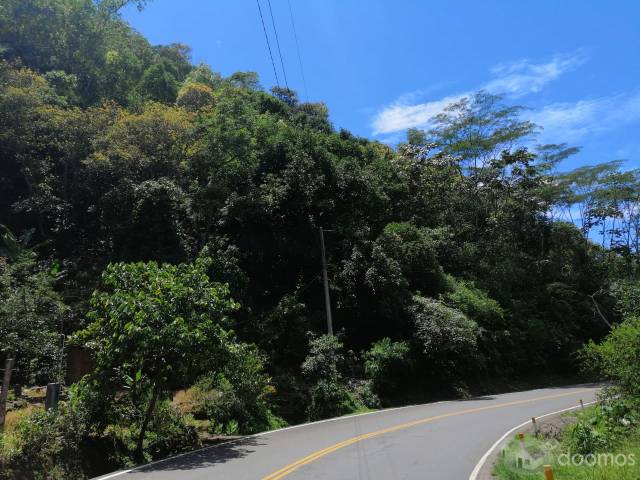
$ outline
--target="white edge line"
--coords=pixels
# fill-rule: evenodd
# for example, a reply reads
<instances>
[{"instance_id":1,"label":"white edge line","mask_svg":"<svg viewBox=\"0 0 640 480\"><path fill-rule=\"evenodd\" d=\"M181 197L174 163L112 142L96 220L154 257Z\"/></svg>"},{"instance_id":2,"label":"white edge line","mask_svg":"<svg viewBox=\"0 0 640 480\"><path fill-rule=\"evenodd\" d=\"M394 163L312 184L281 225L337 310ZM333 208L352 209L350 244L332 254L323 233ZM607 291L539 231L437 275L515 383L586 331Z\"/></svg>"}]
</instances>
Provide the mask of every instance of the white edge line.
<instances>
[{"instance_id":1,"label":"white edge line","mask_svg":"<svg viewBox=\"0 0 640 480\"><path fill-rule=\"evenodd\" d=\"M511 435L517 430L523 428L532 422L528 420L506 432L503 436L498 439L483 456L477 464L469 477L469 480L476 480L481 470L488 459L495 450ZM579 408L581 408L580 404L575 406L571 407L554 412L534 417L537 419L559 414ZM597 401L591 401L593 402L584 403L584 406L588 406L597 403Z\"/></svg>"},{"instance_id":2,"label":"white edge line","mask_svg":"<svg viewBox=\"0 0 640 480\"><path fill-rule=\"evenodd\" d=\"M219 443L173 456L140 465L130 469L118 471L91 479L92 480L106 480L154 465L162 463L189 455L237 442L244 439L253 438L275 433L296 429L308 426L344 420L368 415L377 414L430 405L462 401L459 399L453 400L444 400L433 402L383 409L352 415L346 415L339 417L304 423L274 430L270 430ZM559 387L545 387L523 392L506 392L498 394L490 394L479 396L493 396L506 395L520 393L529 393L541 390ZM568 385L564 388L578 388L586 384L579 384L577 385ZM474 397L464 400L467 401L473 401ZM523 426L521 425L513 430ZM470 480L476 479L470 477ZM510 433L508 432L505 437Z\"/></svg>"}]
</instances>

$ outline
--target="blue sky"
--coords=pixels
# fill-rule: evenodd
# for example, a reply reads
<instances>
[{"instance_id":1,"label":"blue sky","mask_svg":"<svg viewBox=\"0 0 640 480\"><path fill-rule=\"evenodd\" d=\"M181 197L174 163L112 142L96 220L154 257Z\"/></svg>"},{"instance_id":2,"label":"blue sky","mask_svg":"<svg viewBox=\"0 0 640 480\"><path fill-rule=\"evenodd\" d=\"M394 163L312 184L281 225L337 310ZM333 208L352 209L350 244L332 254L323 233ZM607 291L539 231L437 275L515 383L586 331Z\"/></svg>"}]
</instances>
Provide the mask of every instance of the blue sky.
<instances>
[{"instance_id":1,"label":"blue sky","mask_svg":"<svg viewBox=\"0 0 640 480\"><path fill-rule=\"evenodd\" d=\"M421 1L291 0L308 88L305 92L298 62L287 0L271 0L289 86L298 91L302 99L327 103L335 126L345 128L359 135L391 143L402 139L408 127L426 127L430 117L449 101L480 89L506 94L508 101L530 107L526 115L544 127L539 142L563 142L584 147L581 153L563 165L563 169L615 159L628 159L627 167L640 167L640 1L552 0L521 1L461 0ZM255 0L153 0L142 13L129 6L122 15L154 44L184 42L193 48L193 62L206 62L225 76L236 71L257 71L265 88L276 84ZM260 0L278 68L280 69L267 1Z\"/></svg>"}]
</instances>

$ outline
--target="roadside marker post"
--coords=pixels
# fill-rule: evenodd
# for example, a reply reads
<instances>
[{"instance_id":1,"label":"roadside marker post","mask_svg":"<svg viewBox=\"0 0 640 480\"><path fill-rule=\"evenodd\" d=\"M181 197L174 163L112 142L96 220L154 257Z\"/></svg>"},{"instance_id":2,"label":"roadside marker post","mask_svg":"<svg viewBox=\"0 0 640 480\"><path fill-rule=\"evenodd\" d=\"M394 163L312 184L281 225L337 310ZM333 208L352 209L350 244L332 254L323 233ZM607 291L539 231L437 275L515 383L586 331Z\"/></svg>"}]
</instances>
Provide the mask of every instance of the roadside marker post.
<instances>
[{"instance_id":1,"label":"roadside marker post","mask_svg":"<svg viewBox=\"0 0 640 480\"><path fill-rule=\"evenodd\" d=\"M46 391L45 406L45 410L53 409L57 409L59 399L60 391L60 383L48 383Z\"/></svg>"},{"instance_id":2,"label":"roadside marker post","mask_svg":"<svg viewBox=\"0 0 640 480\"><path fill-rule=\"evenodd\" d=\"M584 404L582 399L580 399L580 405L583 412L585 409Z\"/></svg>"},{"instance_id":3,"label":"roadside marker post","mask_svg":"<svg viewBox=\"0 0 640 480\"><path fill-rule=\"evenodd\" d=\"M536 418L534 417L532 417L532 422L534 429L534 433L536 437L539 435L538 424L537 426Z\"/></svg>"},{"instance_id":4,"label":"roadside marker post","mask_svg":"<svg viewBox=\"0 0 640 480\"><path fill-rule=\"evenodd\" d=\"M551 465L544 465L544 474L545 480L554 480L554 475L553 470Z\"/></svg>"}]
</instances>

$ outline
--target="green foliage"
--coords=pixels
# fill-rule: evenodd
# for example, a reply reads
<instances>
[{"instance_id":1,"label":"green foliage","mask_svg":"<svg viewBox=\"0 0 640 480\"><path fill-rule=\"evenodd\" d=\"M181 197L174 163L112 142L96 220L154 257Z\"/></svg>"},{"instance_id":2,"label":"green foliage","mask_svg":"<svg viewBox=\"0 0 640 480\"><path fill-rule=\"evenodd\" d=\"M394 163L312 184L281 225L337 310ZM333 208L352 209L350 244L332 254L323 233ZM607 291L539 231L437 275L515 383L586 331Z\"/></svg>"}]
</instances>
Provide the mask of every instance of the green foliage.
<instances>
[{"instance_id":1,"label":"green foliage","mask_svg":"<svg viewBox=\"0 0 640 480\"><path fill-rule=\"evenodd\" d=\"M592 413L589 417L581 419L576 426L568 430L567 441L570 446L583 454L596 452L606 447L612 447L627 439L631 432L636 432L640 421L640 317L636 316L634 300L637 296L638 282L628 281L621 285L619 283L614 289L619 303L618 308L624 313L623 322L615 326L601 343L597 344L591 340L580 352L581 363L589 371L599 374L611 382L601 393L600 403L592 409Z\"/></svg>"},{"instance_id":2,"label":"green foliage","mask_svg":"<svg viewBox=\"0 0 640 480\"><path fill-rule=\"evenodd\" d=\"M188 82L179 90L176 102L177 105L191 111L197 111L213 104L214 100L214 91L208 86L201 83Z\"/></svg>"},{"instance_id":3,"label":"green foliage","mask_svg":"<svg viewBox=\"0 0 640 480\"><path fill-rule=\"evenodd\" d=\"M85 474L85 459L83 455L83 445L87 440L89 419L86 410L77 402L61 402L57 410L38 411L20 421L11 435L11 447L0 450L0 478L32 478L36 480L58 479L63 480L82 479L87 478Z\"/></svg>"},{"instance_id":4,"label":"green foliage","mask_svg":"<svg viewBox=\"0 0 640 480\"><path fill-rule=\"evenodd\" d=\"M444 111L435 117L435 125L427 134L427 141L435 144L440 149L447 154L459 157L471 168L476 169L483 166L502 151L505 146L528 137L535 133L537 126L530 122L522 120L519 114L523 107L504 105L502 97L483 92L479 92L449 105Z\"/></svg>"},{"instance_id":5,"label":"green foliage","mask_svg":"<svg viewBox=\"0 0 640 480\"><path fill-rule=\"evenodd\" d=\"M478 332L477 324L460 311L447 306L440 301L419 296L415 296L409 311L414 321L415 329L414 335L422 351L426 356L433 368L438 369L438 375L449 376L459 374L460 367L464 364L469 369L476 354Z\"/></svg>"},{"instance_id":6,"label":"green foliage","mask_svg":"<svg viewBox=\"0 0 640 480\"><path fill-rule=\"evenodd\" d=\"M324 335L319 337L313 338L309 341L309 353L302 365L302 373L310 384L309 393L310 398L308 409L308 415L311 420L315 420L343 415L355 410L356 406L350 394L342 371L345 361L344 348L342 343L337 337L330 335Z\"/></svg>"},{"instance_id":7,"label":"green foliage","mask_svg":"<svg viewBox=\"0 0 640 480\"><path fill-rule=\"evenodd\" d=\"M636 280L628 280L624 281L620 281L612 285L612 296L617 300L617 308L623 317L632 317L630 316L640 317L640 282Z\"/></svg>"},{"instance_id":8,"label":"green foliage","mask_svg":"<svg viewBox=\"0 0 640 480\"><path fill-rule=\"evenodd\" d=\"M448 275L447 280L450 289L444 295L445 302L450 306L462 312L481 326L486 329L490 329L494 330L504 326L505 312L498 302L490 297L487 293L477 288L470 282L458 280Z\"/></svg>"},{"instance_id":9,"label":"green foliage","mask_svg":"<svg viewBox=\"0 0 640 480\"><path fill-rule=\"evenodd\" d=\"M410 366L408 356L410 349L409 343L404 341L394 342L388 338L383 338L373 344L369 350L363 354L364 370L366 377L372 381L374 391L379 395L383 397L388 397L393 396L406 380L408 371Z\"/></svg>"},{"instance_id":10,"label":"green foliage","mask_svg":"<svg viewBox=\"0 0 640 480\"><path fill-rule=\"evenodd\" d=\"M590 425L585 422L580 422L575 425L569 427L567 431L566 443L571 451L581 455L585 455L595 453L607 447L607 442L606 438Z\"/></svg>"},{"instance_id":11,"label":"green foliage","mask_svg":"<svg viewBox=\"0 0 640 480\"><path fill-rule=\"evenodd\" d=\"M377 256L384 256L386 265L400 270L393 275L399 279L395 281L401 285L409 285L425 294L433 294L441 291L443 284L443 275L438 262L435 248L436 244L425 229L420 229L409 223L392 223L385 226L382 234L376 241L374 248L374 262Z\"/></svg>"},{"instance_id":12,"label":"green foliage","mask_svg":"<svg viewBox=\"0 0 640 480\"><path fill-rule=\"evenodd\" d=\"M200 384L203 410L221 432L256 431L279 423L272 411L289 419L318 418L346 413L360 404L377 405L376 392L392 403L391 392L423 394L430 387L444 391L483 374L499 380L545 369L571 373L573 354L587 338L597 341L609 332L603 317L614 324L637 310L632 278L638 272L638 171L624 171L616 161L557 175L557 164L580 149L563 144L532 146L537 128L522 115L522 108L482 91L452 104L432 121L430 131L408 131L407 142L395 148L333 128L326 104L301 102L295 90L264 90L254 72L237 72L225 78L205 65L192 66L189 48L181 44L152 46L117 14L127 0L6 0L0 10L0 217L12 231L30 234L39 257L16 256L16 239L5 242L0 263L2 340L29 351L31 381L51 378L53 332L84 329L77 339L95 349L98 371L78 388L90 413L92 438L113 442L116 462L131 462L131 449L147 451L147 459L192 442L183 420L164 410L171 390ZM341 339L315 338L307 352L307 332L324 330L324 304L320 295L318 227L327 228L326 251L335 327L345 332ZM627 362L633 358L633 321L628 319L615 338L624 348L590 349L597 361ZM176 427L154 437L161 415ZM632 384L632 372L608 366L613 374ZM349 350L366 352L360 365L344 352L343 341ZM616 308L612 300L623 293L626 299ZM24 318L24 325L7 323L13 317ZM176 436L176 443L163 444L164 436ZM213 260L195 259L204 250Z\"/></svg>"},{"instance_id":13,"label":"green foliage","mask_svg":"<svg viewBox=\"0 0 640 480\"><path fill-rule=\"evenodd\" d=\"M640 317L629 317L622 323L616 326L601 344L589 343L582 354L584 361L588 362L591 369L599 369L604 376L614 381L616 386L625 394L633 398L640 398Z\"/></svg>"},{"instance_id":14,"label":"green foliage","mask_svg":"<svg viewBox=\"0 0 640 480\"><path fill-rule=\"evenodd\" d=\"M178 94L178 83L175 77L169 68L163 63L159 63L150 66L143 74L138 87L139 91L143 98L165 103L174 103Z\"/></svg>"},{"instance_id":15,"label":"green foliage","mask_svg":"<svg viewBox=\"0 0 640 480\"><path fill-rule=\"evenodd\" d=\"M54 288L59 276L59 266L39 262L36 254L21 245L10 232L5 230L0 241L0 246L9 257L0 257L0 355L15 355L17 369L13 377L13 383L40 384L60 379L65 373L60 369L64 362L60 335L63 333L63 322L67 309L60 296Z\"/></svg>"},{"instance_id":16,"label":"green foliage","mask_svg":"<svg viewBox=\"0 0 640 480\"><path fill-rule=\"evenodd\" d=\"M129 399L140 416L138 447L138 456L142 455L146 430L155 413L156 405L161 396L172 388L181 386L212 368L225 356L228 344L234 341L233 335L225 329L228 324L227 314L238 306L229 298L228 286L210 282L207 272L211 259L199 258L193 264L167 265L161 266L153 262L132 264L111 264L105 271L102 278L102 290L95 292L91 300L90 325L77 335L77 339L93 351L96 362L95 374L103 387L111 385L109 392L115 400L117 389L126 388Z\"/></svg>"},{"instance_id":17,"label":"green foliage","mask_svg":"<svg viewBox=\"0 0 640 480\"><path fill-rule=\"evenodd\" d=\"M246 345L234 345L229 348L228 356L222 369L205 375L195 385L195 399L196 405L193 412L196 417L210 420L215 433L250 434L284 426L285 422L274 415L270 410L269 397L275 393L269 377L264 372L263 359L254 347Z\"/></svg>"},{"instance_id":18,"label":"green foliage","mask_svg":"<svg viewBox=\"0 0 640 480\"><path fill-rule=\"evenodd\" d=\"M638 477L640 470L637 459L640 454L640 440L637 434L629 431L619 442L612 445L593 422L598 415L596 406L592 411L587 410L585 414L578 415L578 424L571 426L561 434L561 443L544 462L552 464L555 478L559 480L633 480ZM535 470L516 467L515 460L521 455L522 447L519 440L515 439L506 446L507 455L499 457L493 475L502 480L531 480L542 478L542 468ZM524 441L529 452L546 451L549 444L549 438L527 436ZM628 461L622 462L622 457Z\"/></svg>"},{"instance_id":19,"label":"green foliage","mask_svg":"<svg viewBox=\"0 0 640 480\"><path fill-rule=\"evenodd\" d=\"M149 43L118 17L114 12L120 7L104 9L91 0L8 0L0 11L0 42L5 48L4 55L6 59L22 61L25 66L41 72L62 71L75 76L78 81L75 91L83 104L93 103L106 98L114 98L120 101L125 100L128 90L134 87L137 78L153 58L153 51Z\"/></svg>"},{"instance_id":20,"label":"green foliage","mask_svg":"<svg viewBox=\"0 0 640 480\"><path fill-rule=\"evenodd\" d=\"M181 414L174 409L168 401L164 401L159 404L154 414L149 426L149 432L145 439L144 451L149 459L159 459L193 450L201 446L201 443L194 427L186 424L185 419ZM129 442L128 452L134 452L136 436L133 436Z\"/></svg>"}]
</instances>

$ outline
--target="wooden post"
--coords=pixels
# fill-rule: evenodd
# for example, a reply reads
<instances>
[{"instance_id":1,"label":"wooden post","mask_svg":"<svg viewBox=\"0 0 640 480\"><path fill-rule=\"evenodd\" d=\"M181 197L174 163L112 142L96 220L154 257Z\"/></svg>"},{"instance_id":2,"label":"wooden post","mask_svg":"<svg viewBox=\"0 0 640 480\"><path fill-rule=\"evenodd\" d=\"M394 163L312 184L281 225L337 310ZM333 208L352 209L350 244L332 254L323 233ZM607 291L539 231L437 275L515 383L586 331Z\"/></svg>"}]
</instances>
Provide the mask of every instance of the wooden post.
<instances>
[{"instance_id":1,"label":"wooden post","mask_svg":"<svg viewBox=\"0 0 640 480\"><path fill-rule=\"evenodd\" d=\"M532 422L534 429L534 433L536 437L537 437L539 433L537 424L536 419L535 417L532 417Z\"/></svg>"},{"instance_id":2,"label":"wooden post","mask_svg":"<svg viewBox=\"0 0 640 480\"><path fill-rule=\"evenodd\" d=\"M584 411L585 407L584 406L583 400L581 399L580 398L580 403L582 411Z\"/></svg>"},{"instance_id":3,"label":"wooden post","mask_svg":"<svg viewBox=\"0 0 640 480\"><path fill-rule=\"evenodd\" d=\"M6 414L6 404L8 396L10 386L10 382L13 368L15 363L15 359L8 357L5 362L5 368L3 378L2 389L0 392L0 431L4 430L4 426Z\"/></svg>"},{"instance_id":4,"label":"wooden post","mask_svg":"<svg viewBox=\"0 0 640 480\"><path fill-rule=\"evenodd\" d=\"M553 469L551 465L544 465L544 474L545 480L554 480L554 476Z\"/></svg>"}]
</instances>

